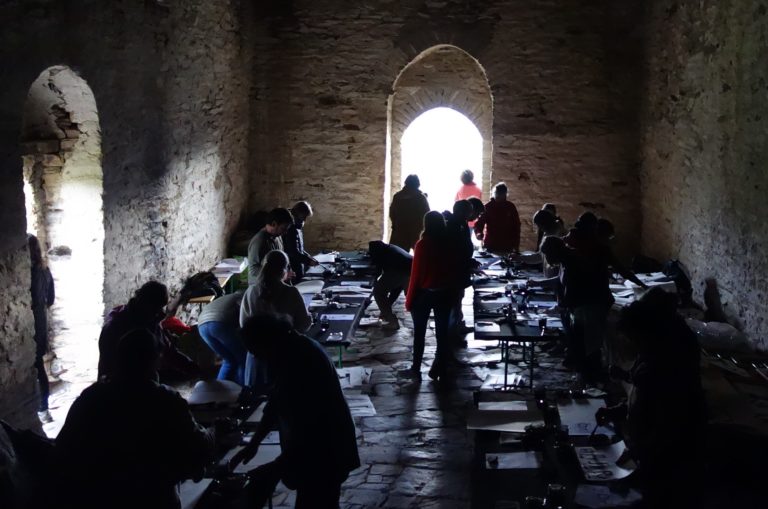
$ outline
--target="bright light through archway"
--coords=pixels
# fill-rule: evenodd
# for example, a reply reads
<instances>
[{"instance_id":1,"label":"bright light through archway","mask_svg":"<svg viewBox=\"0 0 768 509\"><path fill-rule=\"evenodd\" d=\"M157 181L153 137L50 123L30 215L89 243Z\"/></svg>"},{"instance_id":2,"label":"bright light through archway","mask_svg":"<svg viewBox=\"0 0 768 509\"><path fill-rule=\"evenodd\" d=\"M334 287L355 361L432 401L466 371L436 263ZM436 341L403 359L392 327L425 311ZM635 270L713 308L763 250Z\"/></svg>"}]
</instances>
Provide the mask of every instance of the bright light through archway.
<instances>
[{"instance_id":1,"label":"bright light through archway","mask_svg":"<svg viewBox=\"0 0 768 509\"><path fill-rule=\"evenodd\" d=\"M464 115L450 108L440 107L424 112L412 122L405 131L401 140L402 177L401 185L409 174L418 174L421 184L421 190L427 193L431 209L440 211L452 209L455 195L461 185L460 173L467 168L473 171L477 185L482 186L482 136L474 124Z\"/></svg>"}]
</instances>

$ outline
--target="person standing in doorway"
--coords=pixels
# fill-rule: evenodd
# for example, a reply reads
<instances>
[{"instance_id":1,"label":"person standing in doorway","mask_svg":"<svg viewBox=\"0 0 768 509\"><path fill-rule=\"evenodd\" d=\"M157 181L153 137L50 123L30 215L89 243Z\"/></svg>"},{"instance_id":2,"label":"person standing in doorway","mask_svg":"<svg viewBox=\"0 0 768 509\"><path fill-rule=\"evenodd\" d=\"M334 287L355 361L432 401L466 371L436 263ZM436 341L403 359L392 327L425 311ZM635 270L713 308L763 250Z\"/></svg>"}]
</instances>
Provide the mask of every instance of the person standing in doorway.
<instances>
[{"instance_id":1,"label":"person standing in doorway","mask_svg":"<svg viewBox=\"0 0 768 509\"><path fill-rule=\"evenodd\" d=\"M493 196L489 202L485 204L485 211L479 218L474 226L476 237L483 242L483 247L489 251L503 253L518 252L520 247L520 230L521 226L518 212L514 204L507 199L508 188L503 182L495 185Z\"/></svg>"},{"instance_id":2,"label":"person standing in doorway","mask_svg":"<svg viewBox=\"0 0 768 509\"><path fill-rule=\"evenodd\" d=\"M471 197L482 201L482 191L476 184L474 181L474 175L472 171L466 168L461 174L460 178L462 185L457 192L454 201L469 200ZM469 229L474 228L476 220L472 220L468 223Z\"/></svg>"},{"instance_id":3,"label":"person standing in doorway","mask_svg":"<svg viewBox=\"0 0 768 509\"><path fill-rule=\"evenodd\" d=\"M55 300L55 293L54 282L50 271L43 261L41 247L36 235L28 234L28 244L31 260L31 293L35 332L34 337L36 348L35 365L40 393L40 403L38 409L38 415L42 423L49 423L53 420L50 414L48 403L50 391L49 382L44 364L44 357L48 350L49 343L47 314L49 308Z\"/></svg>"},{"instance_id":4,"label":"person standing in doorway","mask_svg":"<svg viewBox=\"0 0 768 509\"><path fill-rule=\"evenodd\" d=\"M420 190L420 181L417 175L412 174L406 177L403 188L394 195L389 212L392 225L392 230L389 243L398 246L409 252L415 245L421 234L423 217L430 209L427 198Z\"/></svg>"}]
</instances>

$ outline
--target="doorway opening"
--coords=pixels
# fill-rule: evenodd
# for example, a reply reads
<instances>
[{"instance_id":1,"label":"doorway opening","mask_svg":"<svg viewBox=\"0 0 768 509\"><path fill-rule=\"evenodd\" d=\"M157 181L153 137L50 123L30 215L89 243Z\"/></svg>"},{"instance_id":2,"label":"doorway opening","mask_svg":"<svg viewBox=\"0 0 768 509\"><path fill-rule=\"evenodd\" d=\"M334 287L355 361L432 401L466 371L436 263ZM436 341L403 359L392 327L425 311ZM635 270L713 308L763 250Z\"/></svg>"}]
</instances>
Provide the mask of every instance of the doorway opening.
<instances>
[{"instance_id":1,"label":"doorway opening","mask_svg":"<svg viewBox=\"0 0 768 509\"><path fill-rule=\"evenodd\" d=\"M421 114L406 129L401 140L401 187L409 174L418 174L421 184L421 190L427 195L431 209L441 211L452 209L456 193L461 185L460 178L462 171L469 169L474 173L475 180L482 189L482 155L482 137L476 126L464 115L450 108L438 107Z\"/></svg>"},{"instance_id":2,"label":"doorway opening","mask_svg":"<svg viewBox=\"0 0 768 509\"><path fill-rule=\"evenodd\" d=\"M44 261L49 267L54 279L56 299L49 311L49 353L46 357L46 369L51 379L50 411L55 421L43 426L48 436L56 436L72 401L86 387L96 380L98 357L98 341L104 308L103 297L104 275L104 234L101 155L101 136L95 98L88 84L67 66L56 66L47 69L32 83L25 104L21 139L23 159L24 185L28 232L37 235L42 248Z\"/></svg>"},{"instance_id":3,"label":"doorway opening","mask_svg":"<svg viewBox=\"0 0 768 509\"><path fill-rule=\"evenodd\" d=\"M388 238L390 225L388 211L392 196L400 189L406 176L412 172L419 175L423 191L427 192L432 210L452 209L454 195L461 185L459 175L462 170L469 169L473 171L477 185L487 192L492 178L493 124L493 99L485 70L473 56L453 45L437 45L422 52L403 68L395 80L388 104L384 191L383 238ZM453 145L465 147L477 145L478 134L480 150L466 148L462 151L473 155L463 158L458 172L448 168L457 163ZM430 124L440 132L433 143L420 126ZM457 130L468 133L467 138L457 141ZM430 165L440 166L444 171L428 170ZM445 126L434 122L435 117L446 121ZM454 154L452 158L444 157L446 152ZM450 188L450 193L441 187Z\"/></svg>"}]
</instances>

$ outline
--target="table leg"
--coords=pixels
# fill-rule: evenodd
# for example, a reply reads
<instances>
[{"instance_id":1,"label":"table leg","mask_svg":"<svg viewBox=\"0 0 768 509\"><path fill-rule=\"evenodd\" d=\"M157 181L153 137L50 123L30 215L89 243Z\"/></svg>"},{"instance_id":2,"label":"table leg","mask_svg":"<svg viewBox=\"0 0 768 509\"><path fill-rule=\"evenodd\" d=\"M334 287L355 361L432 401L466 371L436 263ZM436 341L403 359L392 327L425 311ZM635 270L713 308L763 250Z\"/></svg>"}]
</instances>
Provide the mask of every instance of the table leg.
<instances>
[{"instance_id":1,"label":"table leg","mask_svg":"<svg viewBox=\"0 0 768 509\"><path fill-rule=\"evenodd\" d=\"M341 345L338 346L339 350L338 367L340 370L343 366L342 362L343 352L343 346Z\"/></svg>"},{"instance_id":2,"label":"table leg","mask_svg":"<svg viewBox=\"0 0 768 509\"><path fill-rule=\"evenodd\" d=\"M506 390L508 385L508 374L509 352L509 342L502 342L502 354L504 357L504 390Z\"/></svg>"},{"instance_id":3,"label":"table leg","mask_svg":"<svg viewBox=\"0 0 768 509\"><path fill-rule=\"evenodd\" d=\"M530 375L530 389L533 390L533 374L535 358L535 348L534 343L531 342L529 346L530 348L529 358L530 366L530 371L529 369Z\"/></svg>"}]
</instances>

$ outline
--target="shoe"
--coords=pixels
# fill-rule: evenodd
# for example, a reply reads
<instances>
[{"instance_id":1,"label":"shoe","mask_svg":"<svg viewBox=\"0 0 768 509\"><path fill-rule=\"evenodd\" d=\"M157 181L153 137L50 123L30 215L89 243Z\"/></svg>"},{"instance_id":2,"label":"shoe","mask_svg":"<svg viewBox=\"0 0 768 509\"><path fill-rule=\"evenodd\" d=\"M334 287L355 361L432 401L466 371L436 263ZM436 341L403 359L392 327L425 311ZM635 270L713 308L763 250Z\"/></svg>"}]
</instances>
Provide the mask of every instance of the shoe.
<instances>
[{"instance_id":1,"label":"shoe","mask_svg":"<svg viewBox=\"0 0 768 509\"><path fill-rule=\"evenodd\" d=\"M46 410L42 411L38 411L38 417L41 422L41 423L46 424L52 422L54 420L49 411L50 410Z\"/></svg>"},{"instance_id":2,"label":"shoe","mask_svg":"<svg viewBox=\"0 0 768 509\"><path fill-rule=\"evenodd\" d=\"M400 327L399 320L395 317L391 318L393 319L384 320L382 325L382 329L387 330L393 331L394 330L398 330Z\"/></svg>"}]
</instances>

